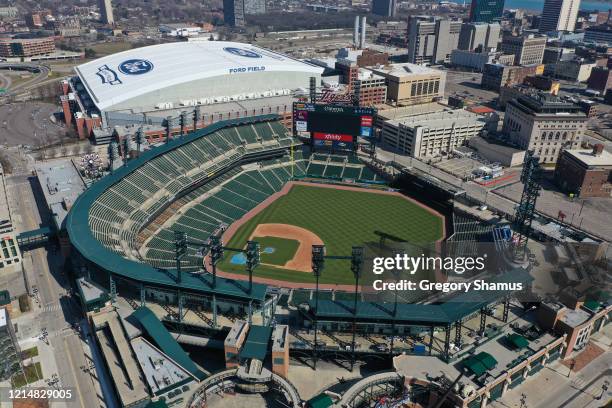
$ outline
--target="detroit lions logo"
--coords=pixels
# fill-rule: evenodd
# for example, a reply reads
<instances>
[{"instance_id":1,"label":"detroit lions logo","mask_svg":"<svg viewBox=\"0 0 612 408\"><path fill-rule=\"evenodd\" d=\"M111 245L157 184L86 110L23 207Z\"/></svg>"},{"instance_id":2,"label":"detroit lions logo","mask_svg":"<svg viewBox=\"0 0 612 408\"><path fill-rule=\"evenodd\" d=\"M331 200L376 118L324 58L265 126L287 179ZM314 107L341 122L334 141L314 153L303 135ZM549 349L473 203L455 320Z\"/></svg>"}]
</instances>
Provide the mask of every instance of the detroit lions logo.
<instances>
[{"instance_id":1,"label":"detroit lions logo","mask_svg":"<svg viewBox=\"0 0 612 408\"><path fill-rule=\"evenodd\" d=\"M102 66L98 67L98 72L97 70L96 75L100 77L103 84L107 84L111 85L122 84L122 81L119 79L118 74L107 65Z\"/></svg>"},{"instance_id":2,"label":"detroit lions logo","mask_svg":"<svg viewBox=\"0 0 612 408\"><path fill-rule=\"evenodd\" d=\"M118 67L121 72L128 75L141 75L149 72L153 69L153 65L150 61L142 59L132 59L122 62Z\"/></svg>"},{"instance_id":3,"label":"detroit lions logo","mask_svg":"<svg viewBox=\"0 0 612 408\"><path fill-rule=\"evenodd\" d=\"M254 58L261 58L263 57L259 54L255 52L250 50L232 47L225 47L224 50L225 51L234 55L243 57Z\"/></svg>"}]
</instances>

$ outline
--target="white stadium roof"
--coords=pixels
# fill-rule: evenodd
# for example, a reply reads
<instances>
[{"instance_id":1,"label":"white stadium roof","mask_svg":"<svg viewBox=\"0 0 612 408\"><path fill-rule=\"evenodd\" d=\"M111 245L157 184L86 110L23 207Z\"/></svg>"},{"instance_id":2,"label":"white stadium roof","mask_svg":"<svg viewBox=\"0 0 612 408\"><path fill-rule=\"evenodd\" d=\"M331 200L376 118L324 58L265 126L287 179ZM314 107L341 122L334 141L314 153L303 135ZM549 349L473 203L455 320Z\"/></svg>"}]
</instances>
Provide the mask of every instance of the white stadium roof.
<instances>
[{"instance_id":1,"label":"white stadium roof","mask_svg":"<svg viewBox=\"0 0 612 408\"><path fill-rule=\"evenodd\" d=\"M104 110L109 107L145 94L173 86L199 80L218 76L237 75L262 71L311 73L315 75L321 74L321 68L266 49L243 43L212 41L198 41L194 42L176 42L133 49L103 57L76 67L76 72L99 110Z\"/></svg>"}]
</instances>

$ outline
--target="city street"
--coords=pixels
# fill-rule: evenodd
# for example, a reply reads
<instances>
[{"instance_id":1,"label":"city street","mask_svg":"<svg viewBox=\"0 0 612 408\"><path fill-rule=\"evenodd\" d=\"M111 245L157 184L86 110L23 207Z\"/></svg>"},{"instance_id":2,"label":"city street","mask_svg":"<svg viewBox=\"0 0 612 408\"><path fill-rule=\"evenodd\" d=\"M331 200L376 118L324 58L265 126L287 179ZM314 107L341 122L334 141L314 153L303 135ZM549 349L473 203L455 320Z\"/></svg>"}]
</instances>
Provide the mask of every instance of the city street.
<instances>
[{"instance_id":1,"label":"city street","mask_svg":"<svg viewBox=\"0 0 612 408\"><path fill-rule=\"evenodd\" d=\"M70 288L62 272L63 262L57 248L40 248L24 253L24 266L32 302L32 311L17 317L14 321L20 328L17 333L18 341L27 343L30 348L33 344L39 348L44 380L41 385L50 384L59 388L69 387L74 389L79 398L66 403L55 403L54 406L79 407L91 407L105 405L99 399L93 381L94 376L82 375L81 366L85 365L85 352L88 347L75 329L81 319L78 305L68 294L66 288ZM14 152L8 156L13 168L13 175L6 177L10 207L20 210L15 215L13 220L18 233L36 229L43 225L49 225L48 214L40 210L35 199L36 181L31 175L27 161L20 154ZM40 196L38 203L44 203L44 199Z\"/></svg>"}]
</instances>

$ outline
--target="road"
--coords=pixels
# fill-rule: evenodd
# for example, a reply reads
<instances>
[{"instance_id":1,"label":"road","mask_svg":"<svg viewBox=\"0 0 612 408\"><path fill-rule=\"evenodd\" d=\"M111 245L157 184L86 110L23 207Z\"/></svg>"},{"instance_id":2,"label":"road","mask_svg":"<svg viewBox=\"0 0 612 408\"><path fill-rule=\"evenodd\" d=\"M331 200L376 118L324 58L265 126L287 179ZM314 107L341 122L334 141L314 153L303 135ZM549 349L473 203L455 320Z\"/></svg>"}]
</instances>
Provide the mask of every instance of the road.
<instances>
[{"instance_id":1,"label":"road","mask_svg":"<svg viewBox=\"0 0 612 408\"><path fill-rule=\"evenodd\" d=\"M21 67L33 69L37 69L40 71L33 73L34 77L29 80L19 84L9 89L9 94L16 94L19 90L24 90L30 87L41 83L45 81L48 77L51 71L47 66L33 63L0 63L0 70L7 69L14 67Z\"/></svg>"},{"instance_id":2,"label":"road","mask_svg":"<svg viewBox=\"0 0 612 408\"><path fill-rule=\"evenodd\" d=\"M85 354L88 347L72 326L80 324L81 318L78 305L65 288L70 288L63 272L63 261L57 249L51 247L33 250L26 253L29 262L24 262L24 268L35 303L32 312L21 316L16 320L21 328L18 334L20 341L31 341L32 337L40 340L37 345L41 351L41 361L46 381L55 374L60 381L54 386L74 388L78 396L76 400L65 403L53 403L58 407L88 407L101 406L91 375L82 375L81 366L85 364ZM39 210L37 202L38 189L32 187L37 181L32 177L27 163L18 149L6 149L10 152L8 156L13 166L13 174L6 177L11 207L15 209L14 223L18 232L32 230L44 225L49 225L48 214ZM56 372L48 376L50 367L56 367Z\"/></svg>"},{"instance_id":3,"label":"road","mask_svg":"<svg viewBox=\"0 0 612 408\"><path fill-rule=\"evenodd\" d=\"M608 392L601 400L597 399L602 393L602 386L605 380L612 382L612 353L607 352L589 364L579 374L571 373L567 378L568 368L558 363L555 363L541 371L536 378L527 381L516 389L508 391L502 400L491 403L490 408L520 408L521 393L525 395L526 406L530 408L548 408L553 407L576 408L594 408L603 406L609 400L612 393Z\"/></svg>"}]
</instances>

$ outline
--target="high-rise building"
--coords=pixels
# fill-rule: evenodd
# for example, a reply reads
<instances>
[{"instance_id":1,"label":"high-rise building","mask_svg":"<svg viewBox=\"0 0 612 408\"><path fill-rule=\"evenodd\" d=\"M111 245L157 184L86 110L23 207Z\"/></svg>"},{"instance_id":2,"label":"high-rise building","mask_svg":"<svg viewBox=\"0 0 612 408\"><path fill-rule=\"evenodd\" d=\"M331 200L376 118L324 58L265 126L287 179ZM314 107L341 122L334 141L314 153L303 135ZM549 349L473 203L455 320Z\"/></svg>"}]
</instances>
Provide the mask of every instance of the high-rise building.
<instances>
[{"instance_id":1,"label":"high-rise building","mask_svg":"<svg viewBox=\"0 0 612 408\"><path fill-rule=\"evenodd\" d=\"M244 14L248 15L252 15L265 14L266 12L266 0L244 0Z\"/></svg>"},{"instance_id":2,"label":"high-rise building","mask_svg":"<svg viewBox=\"0 0 612 408\"><path fill-rule=\"evenodd\" d=\"M225 23L231 26L238 27L245 27L245 0L223 0L224 12L224 19Z\"/></svg>"},{"instance_id":3,"label":"high-rise building","mask_svg":"<svg viewBox=\"0 0 612 408\"><path fill-rule=\"evenodd\" d=\"M439 19L441 18L430 16L411 16L408 23L408 62L415 64L420 64L449 62L452 50L457 48L458 45L462 22L457 20Z\"/></svg>"},{"instance_id":4,"label":"high-rise building","mask_svg":"<svg viewBox=\"0 0 612 408\"><path fill-rule=\"evenodd\" d=\"M101 21L105 24L111 25L114 24L114 18L113 13L112 4L111 0L99 0L99 8L101 16Z\"/></svg>"},{"instance_id":5,"label":"high-rise building","mask_svg":"<svg viewBox=\"0 0 612 408\"><path fill-rule=\"evenodd\" d=\"M579 106L550 94L541 92L535 95L525 95L508 102L504 119L503 132L522 149L529 150L534 150L539 157L541 162L550 163L556 163L561 151L568 149L575 149L579 147L586 127L587 117Z\"/></svg>"},{"instance_id":6,"label":"high-rise building","mask_svg":"<svg viewBox=\"0 0 612 408\"><path fill-rule=\"evenodd\" d=\"M458 49L463 50L472 51L478 49L482 52L486 52L494 48L496 49L499 40L501 28L498 23L486 24L488 23L463 23L461 29L458 45Z\"/></svg>"},{"instance_id":7,"label":"high-rise building","mask_svg":"<svg viewBox=\"0 0 612 408\"><path fill-rule=\"evenodd\" d=\"M541 64L543 60L544 51L547 41L547 37L538 35L529 34L529 35L518 36L504 35L501 45L501 51L507 54L515 54L515 65L522 65Z\"/></svg>"},{"instance_id":8,"label":"high-rise building","mask_svg":"<svg viewBox=\"0 0 612 408\"><path fill-rule=\"evenodd\" d=\"M470 22L484 22L488 23L496 21L500 21L503 13L504 7L504 0L472 0L470 10Z\"/></svg>"},{"instance_id":9,"label":"high-rise building","mask_svg":"<svg viewBox=\"0 0 612 408\"><path fill-rule=\"evenodd\" d=\"M544 33L555 31L574 31L580 4L580 0L546 0L543 9L541 16L539 28L539 32Z\"/></svg>"},{"instance_id":10,"label":"high-rise building","mask_svg":"<svg viewBox=\"0 0 612 408\"><path fill-rule=\"evenodd\" d=\"M372 14L373 14L385 17L394 17L396 12L396 0L372 0Z\"/></svg>"}]
</instances>

